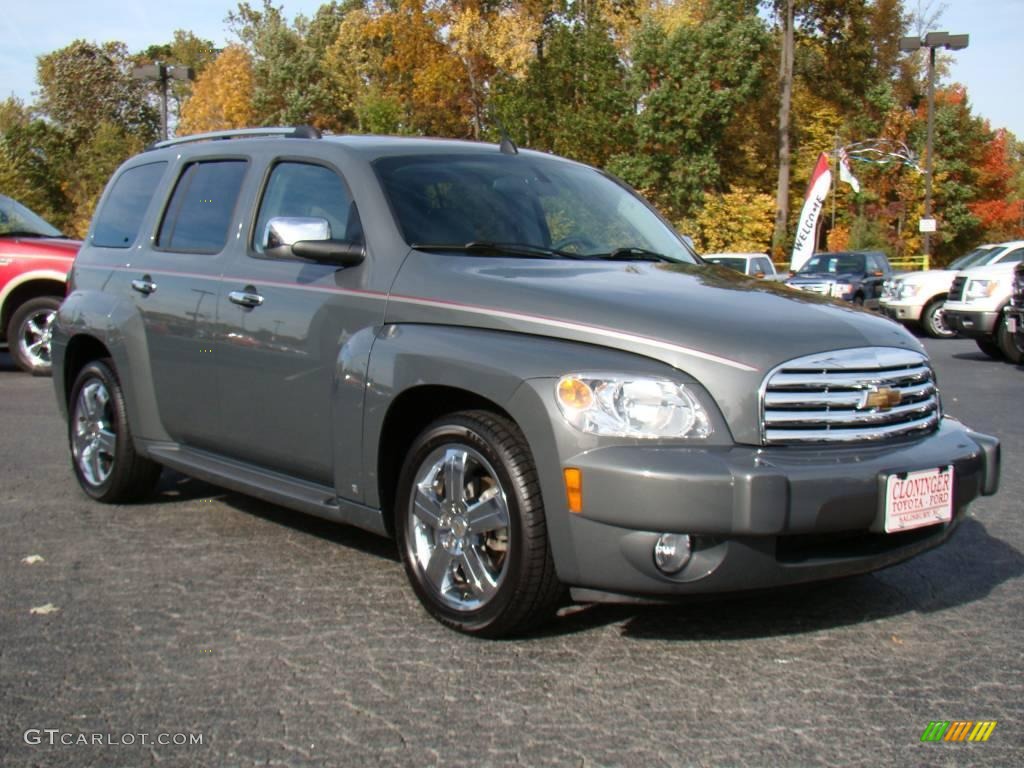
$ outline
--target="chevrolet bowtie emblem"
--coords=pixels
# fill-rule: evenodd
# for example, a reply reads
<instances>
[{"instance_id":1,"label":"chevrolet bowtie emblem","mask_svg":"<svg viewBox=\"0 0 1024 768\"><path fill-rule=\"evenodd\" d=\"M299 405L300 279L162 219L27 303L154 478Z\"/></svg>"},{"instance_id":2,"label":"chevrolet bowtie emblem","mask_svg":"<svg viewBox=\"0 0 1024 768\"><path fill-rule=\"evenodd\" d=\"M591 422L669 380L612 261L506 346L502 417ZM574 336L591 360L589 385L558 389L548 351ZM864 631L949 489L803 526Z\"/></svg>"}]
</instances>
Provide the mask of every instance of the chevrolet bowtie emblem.
<instances>
[{"instance_id":1,"label":"chevrolet bowtie emblem","mask_svg":"<svg viewBox=\"0 0 1024 768\"><path fill-rule=\"evenodd\" d=\"M863 410L869 409L888 410L900 404L902 397L901 392L886 387L874 388L864 393L858 409Z\"/></svg>"}]
</instances>

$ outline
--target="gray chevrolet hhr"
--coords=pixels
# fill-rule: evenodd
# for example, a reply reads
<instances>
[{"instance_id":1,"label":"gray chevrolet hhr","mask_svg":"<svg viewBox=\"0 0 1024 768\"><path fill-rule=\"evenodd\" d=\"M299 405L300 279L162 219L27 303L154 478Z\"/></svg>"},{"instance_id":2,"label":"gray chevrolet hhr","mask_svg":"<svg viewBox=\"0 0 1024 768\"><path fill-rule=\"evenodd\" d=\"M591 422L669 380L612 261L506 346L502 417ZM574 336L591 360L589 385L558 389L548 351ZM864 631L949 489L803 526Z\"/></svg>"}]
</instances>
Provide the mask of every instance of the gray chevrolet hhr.
<instances>
[{"instance_id":1,"label":"gray chevrolet hhr","mask_svg":"<svg viewBox=\"0 0 1024 768\"><path fill-rule=\"evenodd\" d=\"M395 537L414 591L434 618L461 631L494 637L527 630L550 615L567 593L576 601L669 600L689 594L760 588L866 572L901 561L947 540L976 496L997 491L999 442L943 416L935 375L918 340L884 317L705 264L656 212L621 182L591 167L512 145L362 136L321 136L313 129L279 128L207 134L161 143L126 162L113 176L100 202L53 330L56 399L68 417L71 464L84 492L103 502L133 501L151 491L163 466L291 508Z\"/></svg>"}]
</instances>

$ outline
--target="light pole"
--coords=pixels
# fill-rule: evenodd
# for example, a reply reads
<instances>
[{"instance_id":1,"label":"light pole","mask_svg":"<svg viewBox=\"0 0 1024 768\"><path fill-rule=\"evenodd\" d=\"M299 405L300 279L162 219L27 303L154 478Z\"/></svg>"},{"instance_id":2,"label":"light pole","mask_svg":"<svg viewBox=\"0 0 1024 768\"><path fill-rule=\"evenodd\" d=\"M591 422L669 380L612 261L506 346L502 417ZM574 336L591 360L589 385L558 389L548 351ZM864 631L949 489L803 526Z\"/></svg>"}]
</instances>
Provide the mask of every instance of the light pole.
<instances>
[{"instance_id":1,"label":"light pole","mask_svg":"<svg viewBox=\"0 0 1024 768\"><path fill-rule=\"evenodd\" d=\"M930 255L930 233L935 231L935 223L932 217L932 190L934 123L934 91L936 48L959 50L969 47L969 34L950 34L946 32L929 32L923 37L903 37L900 41L900 50L907 52L928 48L927 132L925 166L925 204L924 215L919 226L923 238L922 245L927 265Z\"/></svg>"},{"instance_id":2,"label":"light pole","mask_svg":"<svg viewBox=\"0 0 1024 768\"><path fill-rule=\"evenodd\" d=\"M155 62L154 64L135 67L132 72L132 77L139 80L160 82L161 124L161 138L165 141L168 137L168 98L167 87L169 79L182 80L194 80L194 72L192 68L176 65L166 65L160 62Z\"/></svg>"}]
</instances>

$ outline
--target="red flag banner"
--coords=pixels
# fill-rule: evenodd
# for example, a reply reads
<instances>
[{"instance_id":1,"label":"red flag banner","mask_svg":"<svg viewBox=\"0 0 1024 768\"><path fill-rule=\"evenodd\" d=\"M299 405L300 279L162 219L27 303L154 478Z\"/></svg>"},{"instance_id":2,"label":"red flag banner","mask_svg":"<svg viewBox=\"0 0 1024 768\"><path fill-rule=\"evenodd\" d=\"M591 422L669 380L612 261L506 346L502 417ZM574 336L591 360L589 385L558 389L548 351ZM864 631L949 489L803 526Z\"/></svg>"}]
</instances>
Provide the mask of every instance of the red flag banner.
<instances>
[{"instance_id":1,"label":"red flag banner","mask_svg":"<svg viewBox=\"0 0 1024 768\"><path fill-rule=\"evenodd\" d=\"M831 184L831 165L828 155L823 152L819 157L810 181L798 225L790 265L791 270L798 271L814 253L817 236L819 216L824 206Z\"/></svg>"}]
</instances>

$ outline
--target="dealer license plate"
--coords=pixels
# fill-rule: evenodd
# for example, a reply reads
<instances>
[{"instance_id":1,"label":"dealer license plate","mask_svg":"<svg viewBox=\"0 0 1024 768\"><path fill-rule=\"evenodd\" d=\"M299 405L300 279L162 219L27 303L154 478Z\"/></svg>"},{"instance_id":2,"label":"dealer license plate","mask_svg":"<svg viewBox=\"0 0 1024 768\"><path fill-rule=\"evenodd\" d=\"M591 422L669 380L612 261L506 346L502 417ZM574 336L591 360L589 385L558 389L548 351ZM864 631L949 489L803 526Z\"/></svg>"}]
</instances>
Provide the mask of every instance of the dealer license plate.
<instances>
[{"instance_id":1,"label":"dealer license plate","mask_svg":"<svg viewBox=\"0 0 1024 768\"><path fill-rule=\"evenodd\" d=\"M890 475L886 479L885 533L893 533L948 522L952 519L953 483L954 469L951 465L943 468Z\"/></svg>"}]
</instances>

